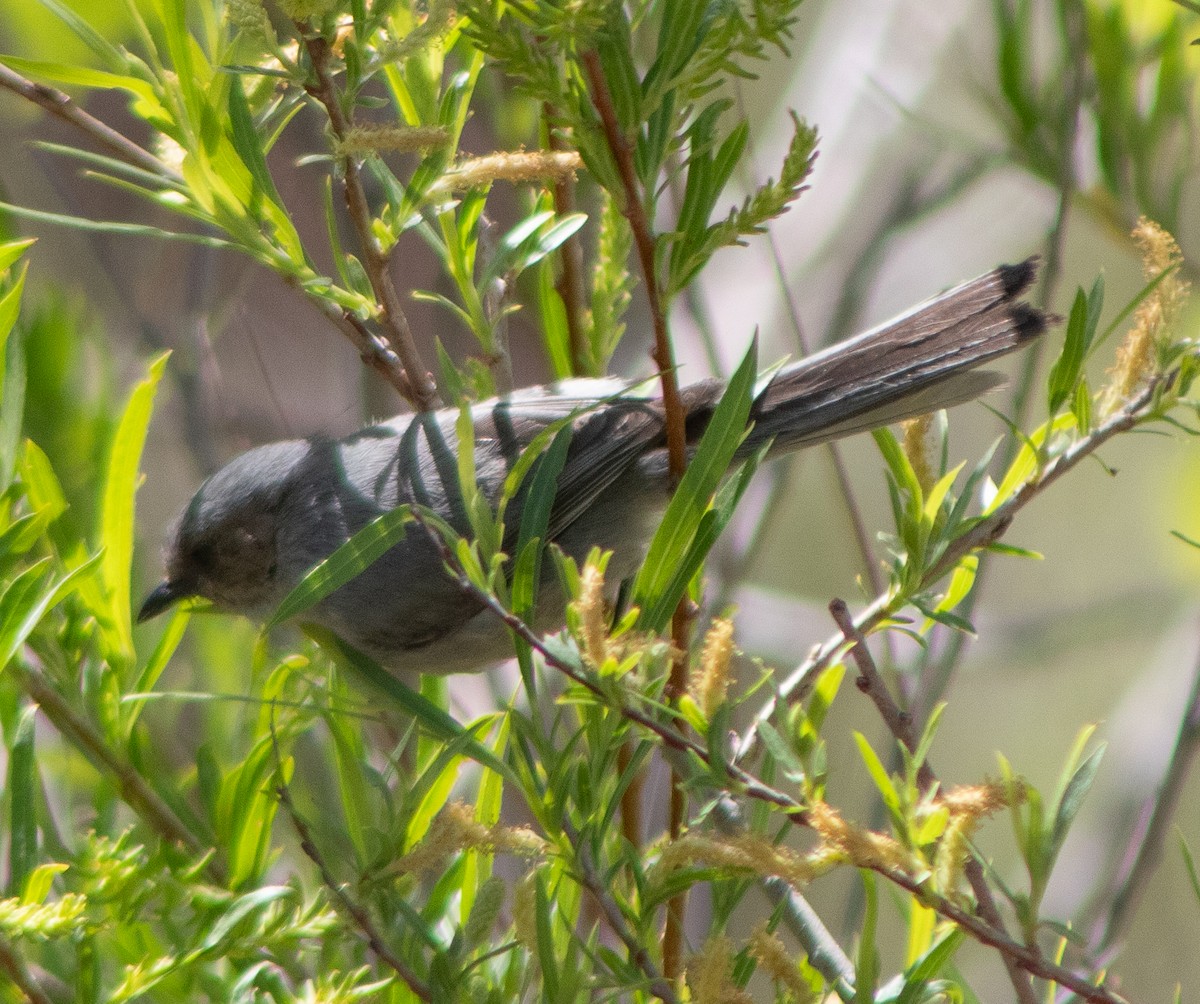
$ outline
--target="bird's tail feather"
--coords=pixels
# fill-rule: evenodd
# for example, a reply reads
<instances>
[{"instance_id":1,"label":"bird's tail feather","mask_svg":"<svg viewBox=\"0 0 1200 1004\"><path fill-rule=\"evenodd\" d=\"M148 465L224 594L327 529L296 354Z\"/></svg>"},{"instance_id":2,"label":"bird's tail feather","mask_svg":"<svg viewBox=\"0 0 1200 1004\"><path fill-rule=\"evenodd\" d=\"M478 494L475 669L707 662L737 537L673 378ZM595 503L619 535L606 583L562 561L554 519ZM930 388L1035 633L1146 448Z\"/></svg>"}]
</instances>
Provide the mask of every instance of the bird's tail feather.
<instances>
[{"instance_id":1,"label":"bird's tail feather","mask_svg":"<svg viewBox=\"0 0 1200 1004\"><path fill-rule=\"evenodd\" d=\"M1049 320L1045 314L1019 299L1036 278L1037 258L1031 258L1019 264L1003 266L959 286L870 331L781 369L756 399L752 415L754 426L740 452L747 455L769 440L774 440L773 450L788 451L862 431L971 400L1004 382L1002 374L974 369L1028 344L1045 330Z\"/></svg>"}]
</instances>

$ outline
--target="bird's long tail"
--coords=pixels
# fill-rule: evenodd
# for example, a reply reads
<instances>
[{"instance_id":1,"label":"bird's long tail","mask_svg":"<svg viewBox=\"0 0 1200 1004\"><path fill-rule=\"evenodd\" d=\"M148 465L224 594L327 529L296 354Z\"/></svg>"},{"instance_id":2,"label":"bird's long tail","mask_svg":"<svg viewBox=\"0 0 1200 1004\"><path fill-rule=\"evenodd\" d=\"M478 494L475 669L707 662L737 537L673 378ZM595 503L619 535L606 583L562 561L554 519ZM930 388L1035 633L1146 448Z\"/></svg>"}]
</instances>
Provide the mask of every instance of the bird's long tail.
<instances>
[{"instance_id":1,"label":"bird's long tail","mask_svg":"<svg viewBox=\"0 0 1200 1004\"><path fill-rule=\"evenodd\" d=\"M781 369L756 399L752 414L754 428L740 452L748 454L772 438L775 450L788 451L862 431L970 400L1003 383L1002 374L975 369L1031 342L1044 331L1050 319L1020 298L1036 278L1038 259L1031 258L1017 265L1004 265L952 289L881 326Z\"/></svg>"}]
</instances>

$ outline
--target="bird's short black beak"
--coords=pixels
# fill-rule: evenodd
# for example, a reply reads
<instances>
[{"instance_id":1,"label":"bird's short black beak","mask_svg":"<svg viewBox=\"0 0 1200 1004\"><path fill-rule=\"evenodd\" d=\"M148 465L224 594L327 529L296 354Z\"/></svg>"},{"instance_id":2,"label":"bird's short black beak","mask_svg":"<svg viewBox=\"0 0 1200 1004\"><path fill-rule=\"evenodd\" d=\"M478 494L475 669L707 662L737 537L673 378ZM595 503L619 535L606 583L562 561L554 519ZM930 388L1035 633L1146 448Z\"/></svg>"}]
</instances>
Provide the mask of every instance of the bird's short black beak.
<instances>
[{"instance_id":1,"label":"bird's short black beak","mask_svg":"<svg viewBox=\"0 0 1200 1004\"><path fill-rule=\"evenodd\" d=\"M164 581L155 588L145 599L137 615L136 621L140 624L163 613L176 603L187 596L188 592L170 581Z\"/></svg>"}]
</instances>

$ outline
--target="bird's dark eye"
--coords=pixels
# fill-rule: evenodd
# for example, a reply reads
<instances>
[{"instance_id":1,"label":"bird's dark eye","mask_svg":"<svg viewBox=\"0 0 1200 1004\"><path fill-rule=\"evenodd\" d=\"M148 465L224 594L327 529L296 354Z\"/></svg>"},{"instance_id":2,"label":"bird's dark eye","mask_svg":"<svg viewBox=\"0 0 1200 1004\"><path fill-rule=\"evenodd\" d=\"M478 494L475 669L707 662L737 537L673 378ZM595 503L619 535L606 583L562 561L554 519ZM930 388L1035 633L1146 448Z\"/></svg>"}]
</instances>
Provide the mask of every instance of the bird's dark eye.
<instances>
[{"instance_id":1,"label":"bird's dark eye","mask_svg":"<svg viewBox=\"0 0 1200 1004\"><path fill-rule=\"evenodd\" d=\"M277 570L277 562L272 562L269 567L267 572L268 578L274 578L276 574Z\"/></svg>"},{"instance_id":2,"label":"bird's dark eye","mask_svg":"<svg viewBox=\"0 0 1200 1004\"><path fill-rule=\"evenodd\" d=\"M212 567L215 556L215 550L211 544L201 544L196 546L191 550L190 555L192 562L202 570L208 570Z\"/></svg>"}]
</instances>

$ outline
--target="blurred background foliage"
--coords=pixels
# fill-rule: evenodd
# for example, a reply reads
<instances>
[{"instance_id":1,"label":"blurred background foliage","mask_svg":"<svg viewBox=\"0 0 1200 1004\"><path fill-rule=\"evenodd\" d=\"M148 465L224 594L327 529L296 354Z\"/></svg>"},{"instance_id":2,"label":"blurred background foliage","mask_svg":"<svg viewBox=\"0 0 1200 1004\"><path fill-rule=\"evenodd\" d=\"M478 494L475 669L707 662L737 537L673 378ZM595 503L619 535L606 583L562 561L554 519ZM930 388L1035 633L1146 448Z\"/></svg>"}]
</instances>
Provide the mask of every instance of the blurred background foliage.
<instances>
[{"instance_id":1,"label":"blurred background foliage","mask_svg":"<svg viewBox=\"0 0 1200 1004\"><path fill-rule=\"evenodd\" d=\"M671 317L682 381L731 372L757 329L763 362L839 340L995 263L1043 253L1046 305L1066 315L1077 288L1105 275L1107 320L1145 283L1130 231L1144 214L1174 234L1193 282L1200 249L1195 107L1200 23L1187 6L1161 2L995 0L932 5L913 0L805 0L786 49L721 89L750 124L744 157L717 207L718 216L778 173L795 135L790 108L821 131L809 192L747 247L725 249L680 295ZM1200 452L1190 436L1126 435L1031 505L1007 538L1045 559L992 561L970 616L978 632L955 667L934 755L947 784L995 775L998 749L1036 786L1051 789L1077 733L1093 721L1108 751L1046 894L1046 916L1087 918L1120 865L1149 794L1161 781L1198 662L1200 554L1169 531L1200 540ZM9 236L36 236L18 334L25 376L20 428L51 460L69 507L49 530L62 557L79 564L78 541L100 546L111 449L129 390L145 378L147 361L170 348L141 467L133 593L154 582L164 528L201 479L241 448L282 436L346 432L401 408L399 397L282 277L229 250L6 217ZM178 862L127 854L119 771L95 772L47 731L37 736L38 774L13 770L34 747L17 686L7 678L1 718L9 757L8 811L20 793L42 806L37 838L49 859L74 860L96 902L136 871L160 881L161 911L208 910L212 954L224 953L251 973L259 946L281 953L339 922L314 888L276 892L301 854L264 781L275 767L261 705L234 696L324 697L282 722L310 810L323 783L358 793L367 826L346 875L407 851L406 836L378 822L392 817L415 831L453 781L453 753L424 791L392 801L407 782L394 775L350 783L348 763L371 761L363 746L399 747L405 736L373 724L365 744L353 720L327 711L355 701L339 674L315 684L255 648L252 627L226 618L196 617L169 667L143 661L162 628L138 628L139 680L174 697L128 704L104 719L174 811L229 852L208 902L189 905ZM837 478L826 453L814 451L761 472L708 566L713 610L735 606L738 646L785 672L831 632L828 598L873 596ZM9 204L62 215L180 228L167 210L83 176L79 164L39 144L78 142L69 127L0 91L0 196ZM1171 841L1116 967L1129 999L1159 1000L1200 983L1196 903L1182 855ZM321 118L305 110L284 130L267 158L279 196L319 273L338 274L325 238L328 163L303 159L324 148ZM435 334L456 363L482 352L477 333L436 300L461 293L416 232L402 231L394 256L400 289L435 293L405 306L425 360L436 359ZM884 750L890 741L865 702L839 700L827 723L830 798L852 818L871 820L878 797L854 750L856 728ZM465 154L540 145L537 108L496 75L480 74L460 143ZM0 12L0 53L93 68L100 60L47 4L8 4ZM556 365L543 340L534 262L502 327L516 387L551 379ZM873 444L864 436L842 448L849 488L871 537L890 522L887 491ZM1041 382L1058 344L1012 363L1013 387L988 403L1021 421L1040 420ZM637 282L610 370L647 374L652 324ZM509 700L513 676L451 680L449 706L464 722ZM845 871L814 885L811 899L837 933L857 929L856 876ZM123 0L76 0L71 4L108 43L138 47L139 29ZM951 456L978 457L1004 427L985 407L954 412ZM984 1001L1012 993L994 954L972 945L956 961ZM66 87L95 115L147 142L122 93ZM492 241L533 210L527 192L498 186L488 202ZM979 838L1003 875L1018 867L1002 821ZM1195 781L1185 788L1176 822L1194 848L1200 828ZM904 957L903 925L878 933L885 958ZM26 854L7 886L19 896L38 856ZM316 814L317 839L336 847L342 828ZM648 805L664 804L665 772L648 777ZM420 777L438 755L426 748L402 767ZM332 970L350 977L356 950L344 944ZM935 632L932 662L963 640ZM121 961L154 954L131 933ZM1090 362L1091 385L1103 386L1110 356ZM922 660L898 639L891 652L899 666ZM112 976L104 961L84 960L97 986ZM107 684L99 674L81 689L102 704ZM487 382L488 360L464 369L464 380ZM176 976L176 986L200 995L204 977ZM88 637L60 638L60 653L83 650ZM683 191L665 191L664 207L682 205ZM737 674L746 683L758 675L748 660ZM255 903L235 899L258 883ZM84 634L102 628L66 618ZM462 880L464 856L446 882Z\"/></svg>"}]
</instances>

